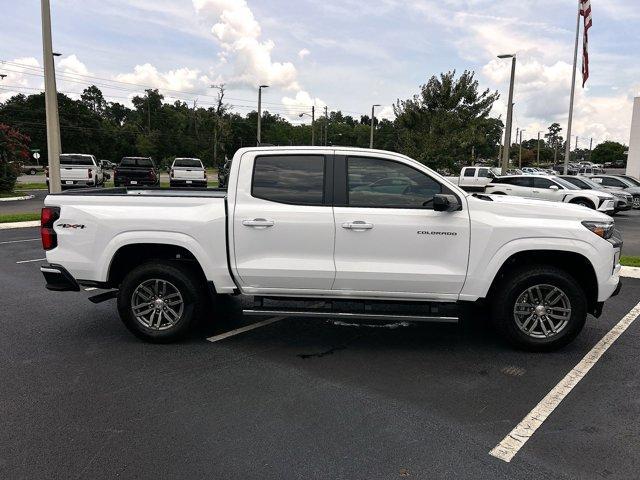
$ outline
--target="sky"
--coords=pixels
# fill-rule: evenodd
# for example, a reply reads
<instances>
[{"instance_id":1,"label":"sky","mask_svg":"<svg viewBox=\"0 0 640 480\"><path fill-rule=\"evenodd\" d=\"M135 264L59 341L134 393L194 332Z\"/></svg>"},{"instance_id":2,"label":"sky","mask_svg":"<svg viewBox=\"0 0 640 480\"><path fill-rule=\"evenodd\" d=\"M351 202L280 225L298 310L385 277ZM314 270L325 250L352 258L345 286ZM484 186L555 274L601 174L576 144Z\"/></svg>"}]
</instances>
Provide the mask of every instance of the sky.
<instances>
[{"instance_id":1,"label":"sky","mask_svg":"<svg viewBox=\"0 0 640 480\"><path fill-rule=\"evenodd\" d=\"M511 61L496 58L497 54L517 53L514 126L524 130L523 139L534 138L552 122L558 122L566 132L577 8L577 1L563 0L106 0L51 0L54 51L62 53L56 60L58 89L75 97L89 84L97 83L109 100L125 103L148 87L159 88L169 103L178 99L205 107L215 102L215 84L226 84L226 101L240 114L256 109L257 84L269 84L263 95L264 108L296 122L309 121L298 114L325 107L358 117L370 113L372 103L383 105L377 109L379 116L393 118L392 103L415 95L431 76L450 70L474 70L480 87L498 91L501 96L491 115L505 117ZM582 149L608 139L628 143L633 97L640 94L640 11L635 0L592 0L593 27L589 31L590 77L584 89L577 83L573 131ZM0 11L5 13L0 39L0 72L8 75L0 84L0 102L17 92L30 93L43 89L40 2L0 1Z\"/></svg>"}]
</instances>

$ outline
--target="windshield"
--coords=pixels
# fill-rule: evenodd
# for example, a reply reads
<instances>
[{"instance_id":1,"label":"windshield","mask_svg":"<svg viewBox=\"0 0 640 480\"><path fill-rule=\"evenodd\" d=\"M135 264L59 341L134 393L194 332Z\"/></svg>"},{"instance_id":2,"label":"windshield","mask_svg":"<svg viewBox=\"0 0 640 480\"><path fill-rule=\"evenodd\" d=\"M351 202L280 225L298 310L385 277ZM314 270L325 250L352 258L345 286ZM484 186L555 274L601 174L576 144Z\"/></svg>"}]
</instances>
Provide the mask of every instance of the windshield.
<instances>
[{"instance_id":1,"label":"windshield","mask_svg":"<svg viewBox=\"0 0 640 480\"><path fill-rule=\"evenodd\" d=\"M93 161L91 157L87 155L74 155L64 154L60 156L60 164L64 165L87 166L92 166L94 165Z\"/></svg>"},{"instance_id":2,"label":"windshield","mask_svg":"<svg viewBox=\"0 0 640 480\"><path fill-rule=\"evenodd\" d=\"M573 184L561 178L555 176L554 181L555 181L567 189L572 190L579 190L580 188Z\"/></svg>"},{"instance_id":3,"label":"windshield","mask_svg":"<svg viewBox=\"0 0 640 480\"><path fill-rule=\"evenodd\" d=\"M196 159L175 159L174 163L174 167L200 168L202 168L202 164L200 160Z\"/></svg>"},{"instance_id":4,"label":"windshield","mask_svg":"<svg viewBox=\"0 0 640 480\"><path fill-rule=\"evenodd\" d=\"M635 186L640 186L640 181L639 181L632 177L625 175L621 177L631 183Z\"/></svg>"}]
</instances>

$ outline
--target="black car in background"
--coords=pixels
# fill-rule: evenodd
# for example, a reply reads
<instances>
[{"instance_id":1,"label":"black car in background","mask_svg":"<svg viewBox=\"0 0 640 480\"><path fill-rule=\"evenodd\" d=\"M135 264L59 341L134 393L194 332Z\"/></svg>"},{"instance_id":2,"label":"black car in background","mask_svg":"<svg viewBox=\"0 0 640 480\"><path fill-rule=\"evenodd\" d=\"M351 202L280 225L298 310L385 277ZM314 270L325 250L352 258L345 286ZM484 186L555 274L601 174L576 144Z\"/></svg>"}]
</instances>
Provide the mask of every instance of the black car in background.
<instances>
[{"instance_id":1,"label":"black car in background","mask_svg":"<svg viewBox=\"0 0 640 480\"><path fill-rule=\"evenodd\" d=\"M114 184L116 187L133 185L156 186L160 186L160 177L159 172L153 160L149 157L123 157L119 165L115 167L113 172Z\"/></svg>"}]
</instances>

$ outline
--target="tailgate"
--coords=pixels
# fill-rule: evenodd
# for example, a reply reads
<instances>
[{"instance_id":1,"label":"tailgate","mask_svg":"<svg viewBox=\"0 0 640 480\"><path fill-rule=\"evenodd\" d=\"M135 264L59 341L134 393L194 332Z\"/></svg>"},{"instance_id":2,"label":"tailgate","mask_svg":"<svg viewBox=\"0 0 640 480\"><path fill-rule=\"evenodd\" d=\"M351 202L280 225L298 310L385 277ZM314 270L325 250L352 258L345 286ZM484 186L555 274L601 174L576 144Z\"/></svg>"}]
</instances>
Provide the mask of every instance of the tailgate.
<instances>
[{"instance_id":1,"label":"tailgate","mask_svg":"<svg viewBox=\"0 0 640 480\"><path fill-rule=\"evenodd\" d=\"M149 179L152 169L150 167L132 168L128 168L130 167L124 168L121 167L117 169L117 176L132 179Z\"/></svg>"},{"instance_id":2,"label":"tailgate","mask_svg":"<svg viewBox=\"0 0 640 480\"><path fill-rule=\"evenodd\" d=\"M188 168L174 168L174 178L180 180L204 180L204 170L195 168L192 169Z\"/></svg>"},{"instance_id":3,"label":"tailgate","mask_svg":"<svg viewBox=\"0 0 640 480\"><path fill-rule=\"evenodd\" d=\"M89 178L94 178L95 174L95 167L83 166L67 166L61 165L60 172L62 181L69 180L88 180ZM89 171L91 171L91 177L89 175Z\"/></svg>"}]
</instances>

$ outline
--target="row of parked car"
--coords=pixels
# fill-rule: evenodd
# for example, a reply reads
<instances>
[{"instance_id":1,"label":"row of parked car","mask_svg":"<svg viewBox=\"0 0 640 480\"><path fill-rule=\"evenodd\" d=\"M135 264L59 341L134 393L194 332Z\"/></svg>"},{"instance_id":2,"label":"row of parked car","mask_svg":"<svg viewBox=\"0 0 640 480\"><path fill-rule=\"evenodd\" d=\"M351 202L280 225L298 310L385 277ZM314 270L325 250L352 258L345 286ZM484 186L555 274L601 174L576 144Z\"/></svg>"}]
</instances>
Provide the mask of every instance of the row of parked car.
<instances>
[{"instance_id":1,"label":"row of parked car","mask_svg":"<svg viewBox=\"0 0 640 480\"><path fill-rule=\"evenodd\" d=\"M604 174L588 175L553 175L546 171L511 172L503 176L490 167L464 167L458 180L458 185L468 191L507 195L512 195L578 204L611 214L634 208L640 208L640 181L630 176Z\"/></svg>"},{"instance_id":2,"label":"row of parked car","mask_svg":"<svg viewBox=\"0 0 640 480\"><path fill-rule=\"evenodd\" d=\"M160 171L151 157L123 157L120 163L116 165L106 160L97 160L94 155L86 154L61 154L60 159L60 171L62 188L95 187L104 186L106 181L112 177L107 171L112 170L115 187L128 186L160 186ZM168 170L170 187L207 187L207 173L201 160L196 158L176 158ZM48 168L45 170L47 185L49 182Z\"/></svg>"}]
</instances>

